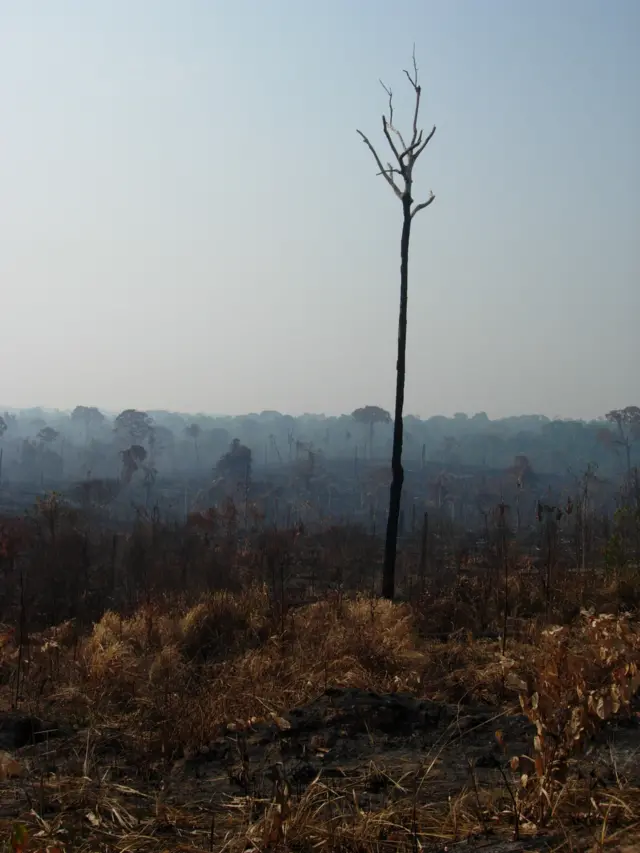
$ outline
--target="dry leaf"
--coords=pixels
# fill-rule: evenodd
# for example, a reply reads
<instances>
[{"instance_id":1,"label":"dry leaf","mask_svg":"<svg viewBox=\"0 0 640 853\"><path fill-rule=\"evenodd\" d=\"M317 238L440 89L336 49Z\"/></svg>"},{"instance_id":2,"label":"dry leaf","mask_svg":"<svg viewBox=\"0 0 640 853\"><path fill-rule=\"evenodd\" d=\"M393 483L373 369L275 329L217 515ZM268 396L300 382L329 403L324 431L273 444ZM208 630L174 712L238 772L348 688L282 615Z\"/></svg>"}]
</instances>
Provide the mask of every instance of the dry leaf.
<instances>
[{"instance_id":1,"label":"dry leaf","mask_svg":"<svg viewBox=\"0 0 640 853\"><path fill-rule=\"evenodd\" d=\"M535 761L536 774L540 777L544 776L544 763L543 759L541 755L537 755Z\"/></svg>"},{"instance_id":2,"label":"dry leaf","mask_svg":"<svg viewBox=\"0 0 640 853\"><path fill-rule=\"evenodd\" d=\"M272 718L279 730L284 731L291 729L291 723L285 719L272 713Z\"/></svg>"},{"instance_id":3,"label":"dry leaf","mask_svg":"<svg viewBox=\"0 0 640 853\"><path fill-rule=\"evenodd\" d=\"M18 778L24 776L24 768L12 757L10 753L4 751L0 751L0 783L12 778Z\"/></svg>"}]
</instances>

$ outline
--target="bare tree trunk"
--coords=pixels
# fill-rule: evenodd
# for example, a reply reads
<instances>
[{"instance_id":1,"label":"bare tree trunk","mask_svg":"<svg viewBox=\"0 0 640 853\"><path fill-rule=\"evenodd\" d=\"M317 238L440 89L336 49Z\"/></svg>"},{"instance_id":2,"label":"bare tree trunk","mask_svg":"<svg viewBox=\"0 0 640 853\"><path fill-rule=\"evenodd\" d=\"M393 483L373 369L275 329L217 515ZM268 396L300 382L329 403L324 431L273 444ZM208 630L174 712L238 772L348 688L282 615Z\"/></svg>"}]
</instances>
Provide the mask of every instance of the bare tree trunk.
<instances>
[{"instance_id":1,"label":"bare tree trunk","mask_svg":"<svg viewBox=\"0 0 640 853\"><path fill-rule=\"evenodd\" d=\"M432 191L426 201L413 205L413 169L417 160L435 134L435 126L425 137L418 125L421 97L421 87L418 82L418 70L414 50L412 72L404 72L412 87L415 95L414 110L411 134L406 142L401 132L394 126L393 91L382 84L388 98L388 115L382 115L383 132L396 165L389 162L385 167L377 151L362 131L357 131L373 156L379 170L378 174L384 178L402 204L403 218L401 241L401 277L395 408L392 457L392 477L385 544L382 591L383 598L393 599L395 590L395 571L397 544L404 473L402 465L404 392L405 388L409 246L412 220L417 213L431 205L435 198Z\"/></svg>"},{"instance_id":2,"label":"bare tree trunk","mask_svg":"<svg viewBox=\"0 0 640 853\"><path fill-rule=\"evenodd\" d=\"M405 389L408 293L408 264L412 214L411 209L412 200L409 193L405 193L403 200L403 223L401 239L401 275L396 384L392 460L392 479L390 489L390 499L385 544L385 552L383 570L382 596L393 600L395 589L395 570L399 519L404 475L402 463L403 435L403 414Z\"/></svg>"}]
</instances>

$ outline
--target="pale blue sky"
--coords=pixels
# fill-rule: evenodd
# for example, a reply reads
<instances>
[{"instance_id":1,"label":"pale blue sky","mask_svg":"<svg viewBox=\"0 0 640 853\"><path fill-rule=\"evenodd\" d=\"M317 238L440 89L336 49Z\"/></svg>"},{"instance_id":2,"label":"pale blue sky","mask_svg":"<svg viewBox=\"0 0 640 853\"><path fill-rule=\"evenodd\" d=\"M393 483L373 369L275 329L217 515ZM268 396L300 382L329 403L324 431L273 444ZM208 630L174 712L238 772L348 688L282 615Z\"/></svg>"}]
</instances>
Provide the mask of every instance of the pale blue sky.
<instances>
[{"instance_id":1,"label":"pale blue sky","mask_svg":"<svg viewBox=\"0 0 640 853\"><path fill-rule=\"evenodd\" d=\"M401 209L356 133L358 126L382 147L379 117L386 103L378 77L393 87L403 119L409 93L403 77L415 41L424 90L423 125L439 127L418 168L416 196L438 198L414 222L410 280L407 412L420 415L485 410L492 416L529 412L587 417L640 401L640 2L636 0L456 0L385 2L378 0L136 0L0 0L0 403L15 405L133 407L235 412L265 409L338 412L366 404L393 405Z\"/></svg>"}]
</instances>

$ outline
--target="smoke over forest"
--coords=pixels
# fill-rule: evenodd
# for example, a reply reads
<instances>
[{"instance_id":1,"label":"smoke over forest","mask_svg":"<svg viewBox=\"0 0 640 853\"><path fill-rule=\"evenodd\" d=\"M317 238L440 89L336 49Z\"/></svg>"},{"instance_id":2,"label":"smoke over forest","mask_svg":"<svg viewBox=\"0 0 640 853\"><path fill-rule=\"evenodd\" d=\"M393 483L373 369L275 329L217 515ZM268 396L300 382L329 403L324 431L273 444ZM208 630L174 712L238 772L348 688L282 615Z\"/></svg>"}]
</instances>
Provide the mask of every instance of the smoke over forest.
<instances>
[{"instance_id":1,"label":"smoke over forest","mask_svg":"<svg viewBox=\"0 0 640 853\"><path fill-rule=\"evenodd\" d=\"M26 507L39 493L58 491L74 503L110 507L115 518L130 515L134 506L158 507L172 516L203 508L223 494L247 501L268 515L273 512L276 492L287 511L308 521L362 519L383 510L393 432L392 416L379 406L364 406L339 417L308 414L297 418L271 411L232 417L129 410L114 414L81 404L72 411L6 410L0 420L2 460L0 490L3 509ZM452 502L460 491L468 492L468 504L476 503L473 493L509 493L526 479L531 499L541 499L551 491L575 492L586 473L593 477L605 506L613 507L618 480L636 465L640 452L633 406L626 410L627 423L610 416L592 422L556 420L536 415L491 420L483 413L422 419L405 417L404 458L411 491L405 501L409 507L418 499L425 505Z\"/></svg>"}]
</instances>

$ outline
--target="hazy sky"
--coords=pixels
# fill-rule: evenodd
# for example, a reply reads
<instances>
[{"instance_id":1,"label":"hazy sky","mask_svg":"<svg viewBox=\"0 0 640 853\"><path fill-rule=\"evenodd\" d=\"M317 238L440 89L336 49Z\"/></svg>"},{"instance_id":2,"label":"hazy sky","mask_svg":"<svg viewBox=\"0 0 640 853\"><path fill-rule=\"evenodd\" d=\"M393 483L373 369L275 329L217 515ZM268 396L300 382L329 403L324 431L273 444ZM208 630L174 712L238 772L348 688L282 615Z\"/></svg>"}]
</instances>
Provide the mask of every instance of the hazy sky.
<instances>
[{"instance_id":1,"label":"hazy sky","mask_svg":"<svg viewBox=\"0 0 640 853\"><path fill-rule=\"evenodd\" d=\"M410 90L402 74L415 40L424 91L423 124L438 129L417 170L416 196L425 199L433 188L437 201L414 221L410 277L407 412L421 415L484 410L495 416L528 412L587 417L640 401L640 6L639 0L322 0L101 0L0 0L0 404L67 408L77 404L239 413L264 409L338 412L369 403L393 407L401 209L355 131L358 126L383 148L380 115L386 104L379 77L396 91L398 125L408 116Z\"/></svg>"}]
</instances>

